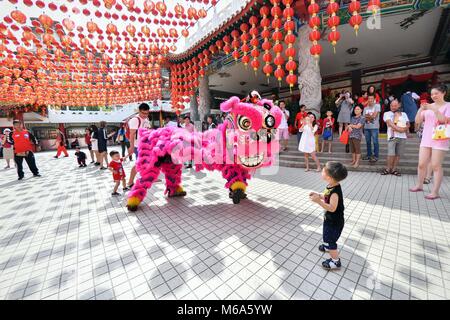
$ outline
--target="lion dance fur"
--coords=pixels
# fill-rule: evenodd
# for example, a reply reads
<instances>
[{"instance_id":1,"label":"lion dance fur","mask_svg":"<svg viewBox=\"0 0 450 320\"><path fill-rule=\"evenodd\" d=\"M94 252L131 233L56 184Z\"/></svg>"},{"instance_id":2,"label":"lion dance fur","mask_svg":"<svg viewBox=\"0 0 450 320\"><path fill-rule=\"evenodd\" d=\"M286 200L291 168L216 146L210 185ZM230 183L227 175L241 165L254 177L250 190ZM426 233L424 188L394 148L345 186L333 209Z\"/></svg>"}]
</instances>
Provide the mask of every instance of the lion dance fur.
<instances>
[{"instance_id":1,"label":"lion dance fur","mask_svg":"<svg viewBox=\"0 0 450 320\"><path fill-rule=\"evenodd\" d=\"M269 100L262 99L253 103L242 102L239 98L233 97L220 105L221 111L228 113L224 123L213 129L203 132L196 132L190 133L183 128L167 127L154 130L139 129L140 141L138 148L139 156L135 167L140 175L129 194L127 206L130 211L136 211L139 205L145 198L148 190L158 178L161 172L165 175L166 193L169 197L184 196L187 195L182 186L182 172L183 162L194 160L195 171L205 170L219 170L226 181L225 187L229 190L229 195L235 204L246 197L247 181L258 168L269 166L273 164L275 155L279 152L279 146L276 131L282 119L282 111Z\"/></svg>"}]
</instances>

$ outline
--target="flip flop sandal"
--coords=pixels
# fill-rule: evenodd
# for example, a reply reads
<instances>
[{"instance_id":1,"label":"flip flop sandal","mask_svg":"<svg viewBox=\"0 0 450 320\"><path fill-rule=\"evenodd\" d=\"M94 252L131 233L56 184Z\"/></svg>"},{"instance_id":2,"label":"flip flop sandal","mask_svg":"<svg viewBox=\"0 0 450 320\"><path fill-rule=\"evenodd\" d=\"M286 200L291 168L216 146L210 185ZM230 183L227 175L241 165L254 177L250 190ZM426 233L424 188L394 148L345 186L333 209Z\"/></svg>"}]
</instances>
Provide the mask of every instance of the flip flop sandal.
<instances>
[{"instance_id":1,"label":"flip flop sandal","mask_svg":"<svg viewBox=\"0 0 450 320\"><path fill-rule=\"evenodd\" d=\"M419 188L413 187L415 188L410 188L409 191L412 192L421 192L424 190Z\"/></svg>"},{"instance_id":2,"label":"flip flop sandal","mask_svg":"<svg viewBox=\"0 0 450 320\"><path fill-rule=\"evenodd\" d=\"M381 175L388 175L392 173L386 169L384 169L381 173Z\"/></svg>"},{"instance_id":3,"label":"flip flop sandal","mask_svg":"<svg viewBox=\"0 0 450 320\"><path fill-rule=\"evenodd\" d=\"M431 178L425 178L423 183L426 184L430 184L431 182Z\"/></svg>"},{"instance_id":4,"label":"flip flop sandal","mask_svg":"<svg viewBox=\"0 0 450 320\"><path fill-rule=\"evenodd\" d=\"M396 176L399 177L401 176L401 173L396 170L395 169L392 173L391 171L391 174Z\"/></svg>"},{"instance_id":5,"label":"flip flop sandal","mask_svg":"<svg viewBox=\"0 0 450 320\"><path fill-rule=\"evenodd\" d=\"M438 196L428 195L424 197L426 198L424 199L431 200L435 200L441 198Z\"/></svg>"}]
</instances>

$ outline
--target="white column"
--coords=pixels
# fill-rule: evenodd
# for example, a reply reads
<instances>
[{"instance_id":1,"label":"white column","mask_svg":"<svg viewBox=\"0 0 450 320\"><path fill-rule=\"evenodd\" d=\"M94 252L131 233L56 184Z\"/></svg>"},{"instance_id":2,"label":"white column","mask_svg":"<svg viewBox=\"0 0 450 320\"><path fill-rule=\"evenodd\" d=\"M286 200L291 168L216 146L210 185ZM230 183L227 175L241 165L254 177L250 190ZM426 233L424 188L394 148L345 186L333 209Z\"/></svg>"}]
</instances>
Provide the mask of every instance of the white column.
<instances>
[{"instance_id":1,"label":"white column","mask_svg":"<svg viewBox=\"0 0 450 320\"><path fill-rule=\"evenodd\" d=\"M212 100L209 88L209 79L208 75L206 75L202 78L201 76L199 79L199 102L198 111L200 119L200 121L204 121L205 116L209 114L210 112Z\"/></svg>"},{"instance_id":2,"label":"white column","mask_svg":"<svg viewBox=\"0 0 450 320\"><path fill-rule=\"evenodd\" d=\"M320 72L320 67L313 56L310 53L310 48L312 44L309 38L310 29L308 25L304 25L298 29L299 53L299 76L298 80L301 94L299 105L305 104L308 111L312 111L319 115L320 115L320 109L322 100L321 85L322 78Z\"/></svg>"}]
</instances>

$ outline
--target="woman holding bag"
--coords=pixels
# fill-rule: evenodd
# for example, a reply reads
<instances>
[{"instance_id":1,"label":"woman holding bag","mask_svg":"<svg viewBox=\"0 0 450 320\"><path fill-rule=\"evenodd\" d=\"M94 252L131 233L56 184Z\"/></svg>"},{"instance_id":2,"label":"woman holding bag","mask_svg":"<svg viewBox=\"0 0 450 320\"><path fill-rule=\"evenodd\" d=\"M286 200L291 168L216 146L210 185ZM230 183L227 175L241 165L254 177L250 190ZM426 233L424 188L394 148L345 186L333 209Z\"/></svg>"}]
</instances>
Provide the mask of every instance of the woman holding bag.
<instances>
[{"instance_id":1,"label":"woman holding bag","mask_svg":"<svg viewBox=\"0 0 450 320\"><path fill-rule=\"evenodd\" d=\"M439 191L443 177L443 173L442 164L446 154L449 149L449 137L445 138L435 136L435 128L440 124L450 124L450 103L445 101L444 98L447 92L447 87L444 85L437 85L432 88L431 93L431 97L434 103L429 104L424 101L417 113L415 120L416 124L420 125L423 121L424 126L420 148L418 170L418 178L416 186L408 190L415 192L423 191L423 184L427 170L427 164L430 163L434 174L434 182L431 194L425 196L426 199L433 200L439 198Z\"/></svg>"}]
</instances>

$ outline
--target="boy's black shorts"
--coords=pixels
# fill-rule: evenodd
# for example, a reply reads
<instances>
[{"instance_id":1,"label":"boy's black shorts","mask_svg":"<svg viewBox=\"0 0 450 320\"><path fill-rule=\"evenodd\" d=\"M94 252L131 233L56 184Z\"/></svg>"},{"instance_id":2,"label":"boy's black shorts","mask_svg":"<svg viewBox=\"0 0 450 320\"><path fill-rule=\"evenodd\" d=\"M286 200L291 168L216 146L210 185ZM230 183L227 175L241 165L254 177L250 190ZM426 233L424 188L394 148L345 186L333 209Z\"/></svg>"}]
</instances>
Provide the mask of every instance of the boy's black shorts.
<instances>
[{"instance_id":1,"label":"boy's black shorts","mask_svg":"<svg viewBox=\"0 0 450 320\"><path fill-rule=\"evenodd\" d=\"M336 250L337 248L337 242L340 237L342 231L344 226L344 224L337 224L329 222L325 219L323 226L323 242L328 246L326 247L330 250Z\"/></svg>"}]
</instances>

